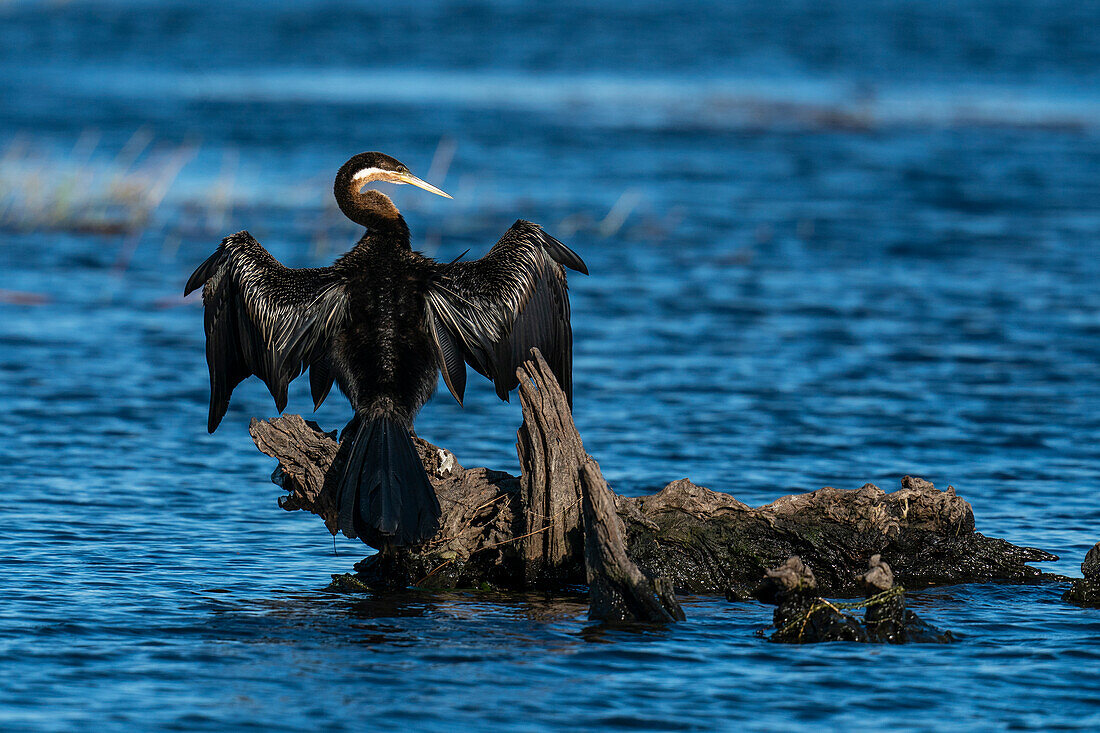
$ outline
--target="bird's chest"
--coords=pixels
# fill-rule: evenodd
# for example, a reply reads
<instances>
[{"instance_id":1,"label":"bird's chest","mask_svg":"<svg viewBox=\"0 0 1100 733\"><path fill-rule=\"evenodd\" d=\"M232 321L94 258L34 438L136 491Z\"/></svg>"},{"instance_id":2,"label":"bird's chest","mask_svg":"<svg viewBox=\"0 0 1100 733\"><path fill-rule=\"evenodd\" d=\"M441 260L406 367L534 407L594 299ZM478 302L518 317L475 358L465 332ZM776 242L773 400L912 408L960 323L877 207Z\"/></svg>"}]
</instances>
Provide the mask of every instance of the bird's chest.
<instances>
[{"instance_id":1,"label":"bird's chest","mask_svg":"<svg viewBox=\"0 0 1100 733\"><path fill-rule=\"evenodd\" d=\"M418 368L430 356L431 344L426 327L425 280L414 268L389 266L375 268L363 273L350 284L350 326L345 333L344 348L347 359L360 366L360 371L378 372L367 378L382 378L394 376L394 372Z\"/></svg>"}]
</instances>

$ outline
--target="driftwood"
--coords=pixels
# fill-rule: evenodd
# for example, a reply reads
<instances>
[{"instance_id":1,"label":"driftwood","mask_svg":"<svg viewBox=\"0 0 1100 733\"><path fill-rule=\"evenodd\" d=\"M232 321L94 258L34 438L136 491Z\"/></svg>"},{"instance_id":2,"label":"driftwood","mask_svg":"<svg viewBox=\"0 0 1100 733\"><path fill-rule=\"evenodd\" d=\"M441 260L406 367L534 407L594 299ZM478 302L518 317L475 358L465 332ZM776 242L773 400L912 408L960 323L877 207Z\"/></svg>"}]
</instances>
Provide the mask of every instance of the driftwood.
<instances>
[{"instance_id":1,"label":"driftwood","mask_svg":"<svg viewBox=\"0 0 1100 733\"><path fill-rule=\"evenodd\" d=\"M585 544L584 551L590 595L589 619L613 622L637 621L648 622L665 622L684 619L685 615L675 597L671 583L664 577L651 579L645 576L627 555L623 539L623 524L616 512L614 496L603 477L595 461L589 458L582 468L582 501Z\"/></svg>"},{"instance_id":2,"label":"driftwood","mask_svg":"<svg viewBox=\"0 0 1100 733\"><path fill-rule=\"evenodd\" d=\"M751 508L728 494L714 492L681 478L650 497L630 498L589 490L591 496L613 497L624 556L647 578L665 577L678 591L746 596L765 572L795 554L814 567L818 592L835 595L859 594L869 558L876 553L889 564L897 581L909 589L928 585L996 580L1028 583L1048 576L1026 563L1058 559L1051 554L976 533L972 508L950 488L941 492L922 479L906 476L891 494L869 484L853 491L830 488L782 498L763 507ZM600 472L583 448L564 396L540 354L519 369L523 421L517 442L522 478L484 468L463 468L452 453L417 439L418 449L439 496L443 514L438 535L416 547L379 546L380 552L357 565L357 578L368 585L440 587L557 587L586 583L584 506L585 485ZM340 474L343 459L335 436L294 414L267 421L253 421L250 431L259 449L280 461L272 480L290 493L279 502L284 509L309 511L322 516L330 532L336 532L334 487L326 477ZM663 597L657 585L652 595Z\"/></svg>"}]
</instances>

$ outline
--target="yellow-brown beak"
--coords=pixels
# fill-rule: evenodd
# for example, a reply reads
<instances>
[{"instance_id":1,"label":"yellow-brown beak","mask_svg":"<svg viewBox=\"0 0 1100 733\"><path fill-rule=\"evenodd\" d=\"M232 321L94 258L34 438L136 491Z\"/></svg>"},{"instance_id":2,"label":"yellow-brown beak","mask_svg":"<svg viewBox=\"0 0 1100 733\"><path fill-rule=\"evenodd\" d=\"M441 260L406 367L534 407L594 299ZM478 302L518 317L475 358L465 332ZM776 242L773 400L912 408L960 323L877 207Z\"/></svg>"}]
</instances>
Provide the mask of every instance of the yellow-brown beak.
<instances>
[{"instance_id":1,"label":"yellow-brown beak","mask_svg":"<svg viewBox=\"0 0 1100 733\"><path fill-rule=\"evenodd\" d=\"M454 198L439 188L409 173L392 173L391 182L402 184L410 184L437 195L450 199Z\"/></svg>"}]
</instances>

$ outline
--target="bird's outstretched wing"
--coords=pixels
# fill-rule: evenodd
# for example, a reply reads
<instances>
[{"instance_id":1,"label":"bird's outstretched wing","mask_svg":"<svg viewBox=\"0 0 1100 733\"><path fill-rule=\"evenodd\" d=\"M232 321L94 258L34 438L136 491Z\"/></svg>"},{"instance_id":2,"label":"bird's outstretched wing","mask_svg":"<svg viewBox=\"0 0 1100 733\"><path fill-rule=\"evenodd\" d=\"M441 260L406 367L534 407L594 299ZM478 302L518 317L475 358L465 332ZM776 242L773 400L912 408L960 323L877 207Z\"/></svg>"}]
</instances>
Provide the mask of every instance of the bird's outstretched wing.
<instances>
[{"instance_id":1,"label":"bird's outstretched wing","mask_svg":"<svg viewBox=\"0 0 1100 733\"><path fill-rule=\"evenodd\" d=\"M572 335L566 277L563 265L587 275L587 267L576 253L532 223L519 219L482 259L441 265L440 276L428 291L428 316L444 379L453 396L462 404L466 379L465 363L494 382L498 396L507 402L509 391L517 386L516 368L529 357L530 348L537 346L546 358L572 404Z\"/></svg>"},{"instance_id":2,"label":"bird's outstretched wing","mask_svg":"<svg viewBox=\"0 0 1100 733\"><path fill-rule=\"evenodd\" d=\"M185 295L202 286L205 312L206 351L211 389L208 430L213 433L226 412L233 388L253 373L265 382L280 412L286 407L288 383L311 366L311 387L316 408L323 401L333 382L326 355L328 342L347 318L347 298L340 278L331 268L293 269L283 266L245 230L224 239L217 251L197 268L186 284Z\"/></svg>"}]
</instances>

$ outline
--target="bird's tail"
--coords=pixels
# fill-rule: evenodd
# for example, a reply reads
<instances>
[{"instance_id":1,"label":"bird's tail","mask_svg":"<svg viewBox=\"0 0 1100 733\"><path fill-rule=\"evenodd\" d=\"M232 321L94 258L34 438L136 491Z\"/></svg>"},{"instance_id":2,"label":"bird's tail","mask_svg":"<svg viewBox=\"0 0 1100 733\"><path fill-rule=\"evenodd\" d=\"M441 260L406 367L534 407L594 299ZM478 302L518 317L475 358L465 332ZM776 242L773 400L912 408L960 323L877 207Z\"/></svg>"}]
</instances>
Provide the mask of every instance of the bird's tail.
<instances>
[{"instance_id":1,"label":"bird's tail","mask_svg":"<svg viewBox=\"0 0 1100 733\"><path fill-rule=\"evenodd\" d=\"M338 482L339 528L346 536L365 539L382 534L396 544L409 544L424 541L436 533L441 512L438 500L407 428L394 419L384 417L370 418L356 415L344 430L344 443L348 446L344 471Z\"/></svg>"}]
</instances>

